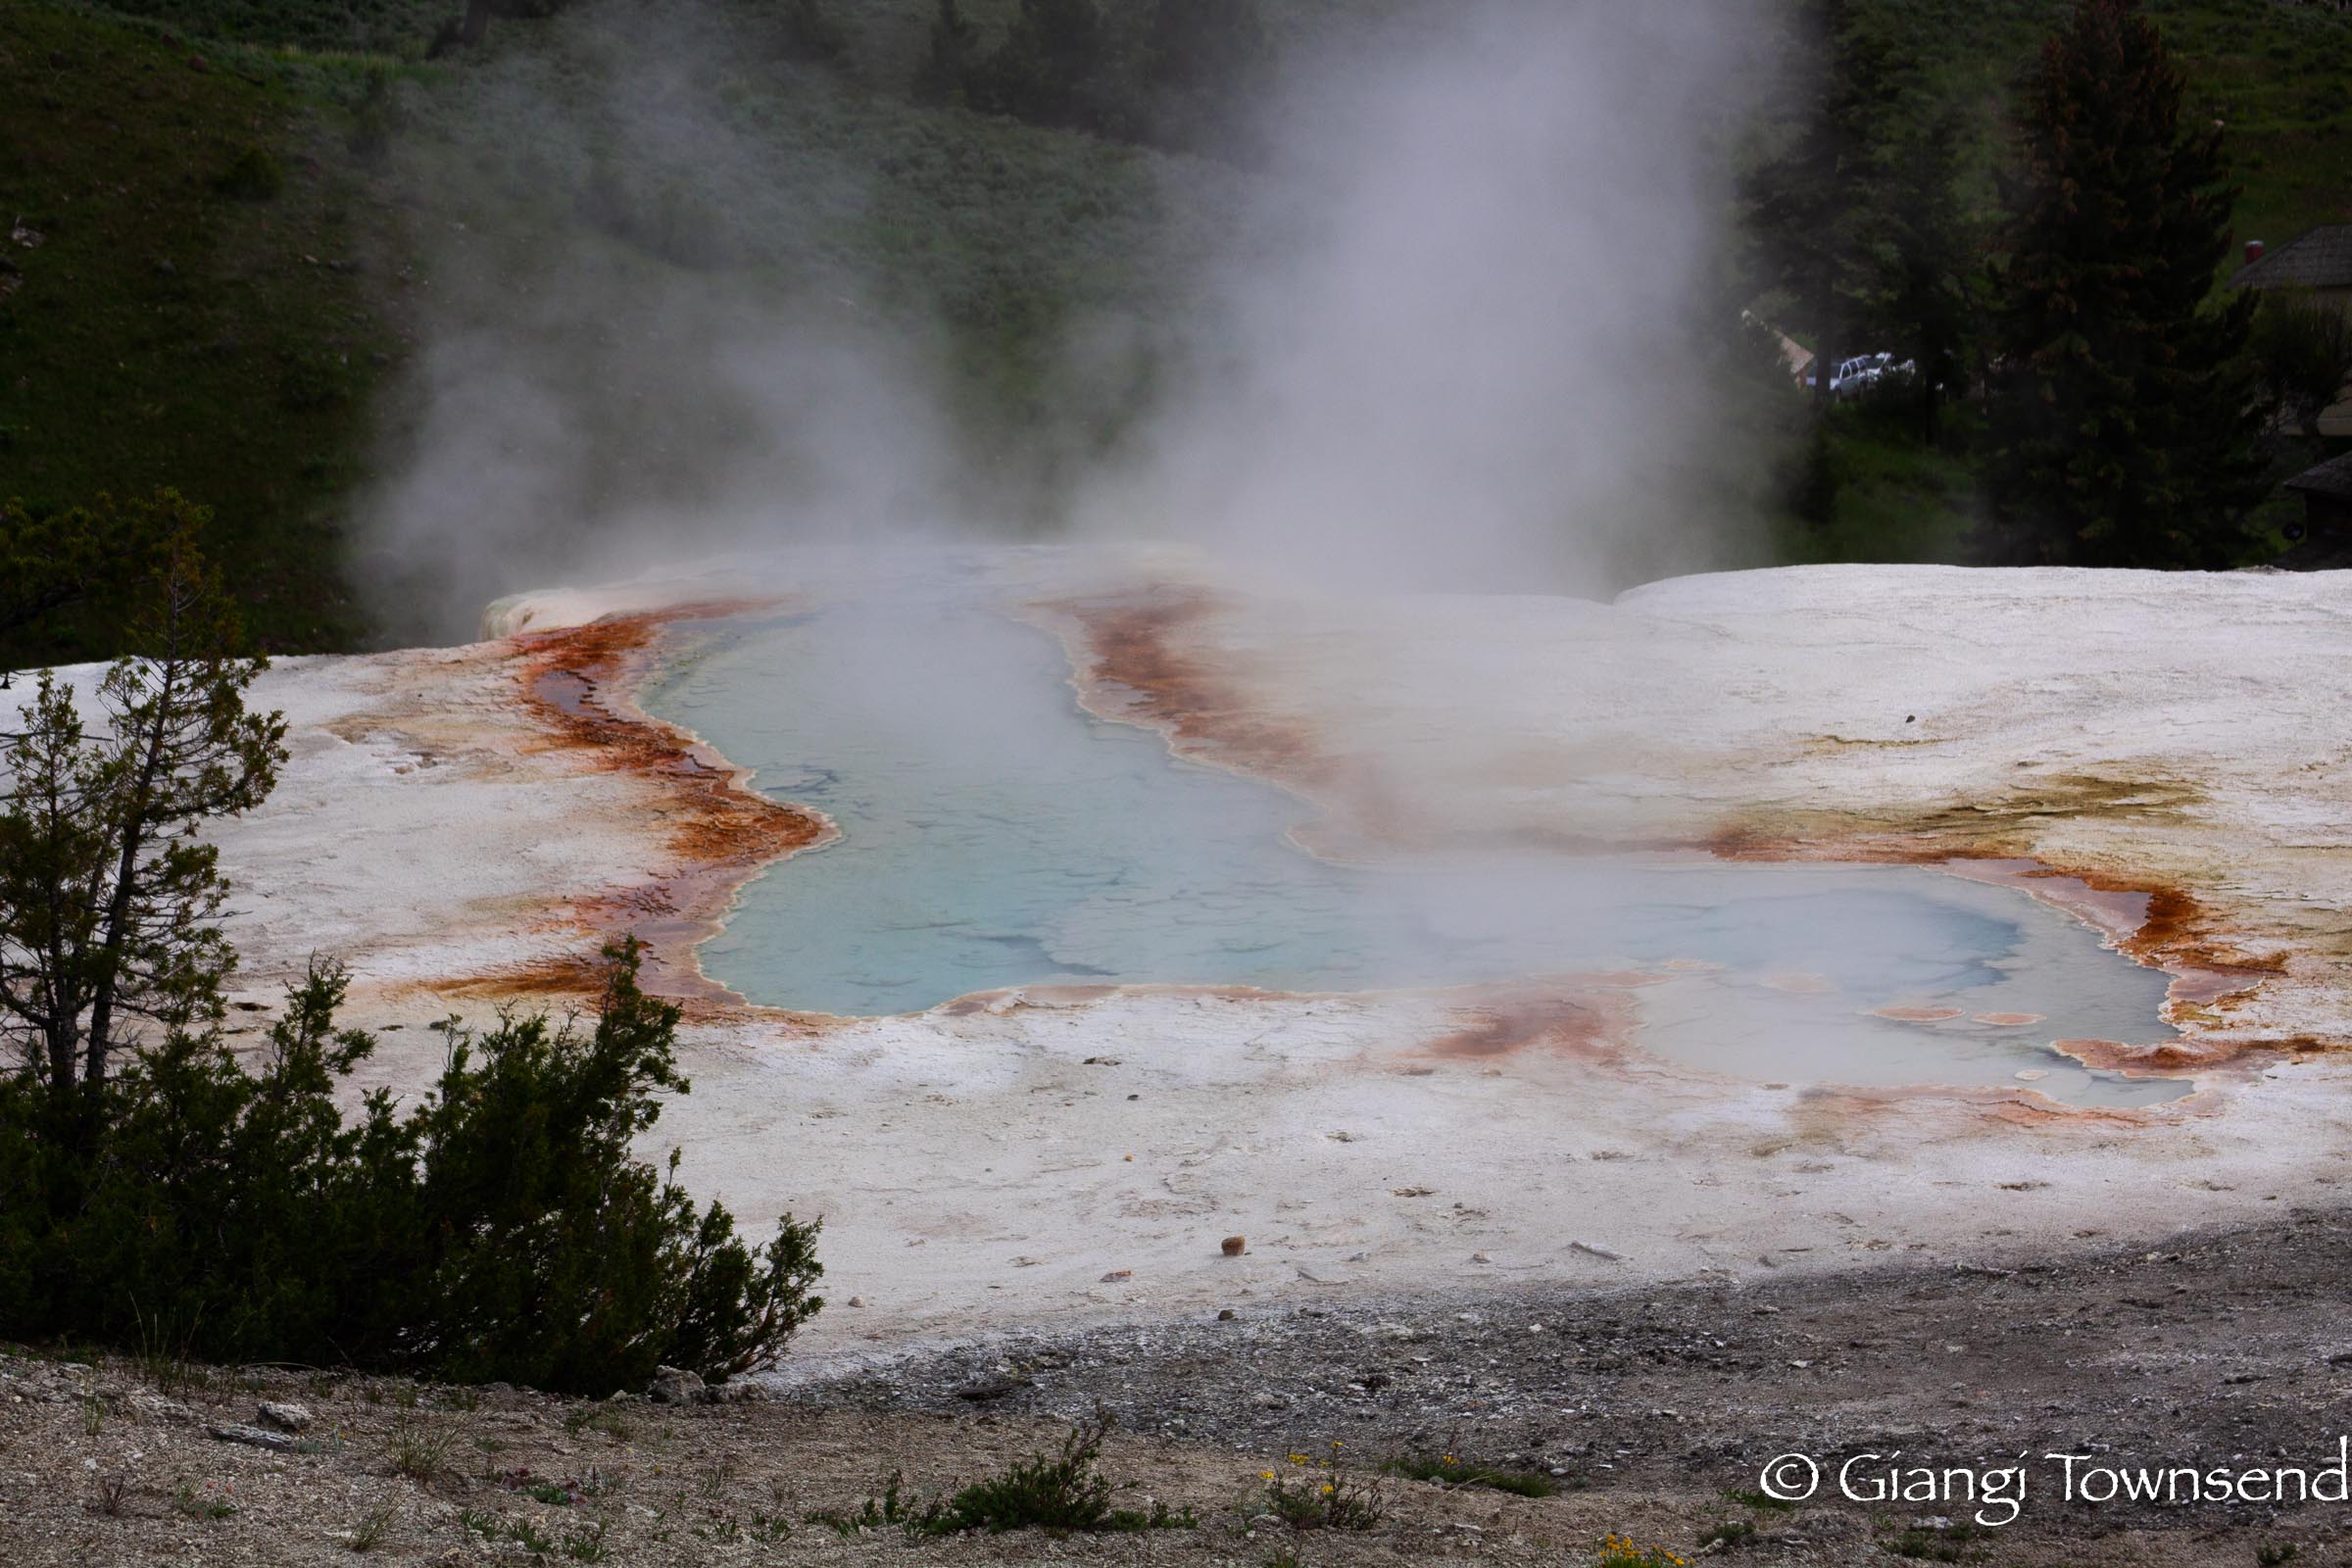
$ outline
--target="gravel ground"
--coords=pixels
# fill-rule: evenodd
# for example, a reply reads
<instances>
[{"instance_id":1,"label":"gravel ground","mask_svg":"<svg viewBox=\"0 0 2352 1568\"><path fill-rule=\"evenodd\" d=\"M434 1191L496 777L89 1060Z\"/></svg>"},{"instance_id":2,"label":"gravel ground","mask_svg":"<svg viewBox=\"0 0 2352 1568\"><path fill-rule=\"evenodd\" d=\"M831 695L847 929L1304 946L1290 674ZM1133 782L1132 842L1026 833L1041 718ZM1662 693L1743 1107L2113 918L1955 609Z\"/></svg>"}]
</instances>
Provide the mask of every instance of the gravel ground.
<instances>
[{"instance_id":1,"label":"gravel ground","mask_svg":"<svg viewBox=\"0 0 2352 1568\"><path fill-rule=\"evenodd\" d=\"M2297 1213L2258 1228L2181 1236L2162 1250L1986 1262L1967 1272L1896 1270L1733 1288L1376 1302L996 1342L803 1374L715 1406L582 1401L279 1369L174 1368L43 1351L0 1355L0 1564L564 1561L1268 1564L1294 1546L1305 1564L1592 1563L1600 1537L1618 1530L1690 1557L1704 1550L1786 1563L2255 1564L2292 1544L2298 1564L2352 1561L2346 1505L2067 1503L2053 1451L2078 1453L2082 1480L2113 1466L2320 1467L2334 1454L2352 1386L2352 1311L2343 1298L2352 1226L2339 1214ZM1102 1460L1130 1507L1157 1499L1198 1513L1198 1529L1056 1539L1033 1533L915 1541L893 1529L843 1535L808 1515L858 1507L894 1469L931 1495L1056 1444L1069 1418L1099 1404L1119 1422ZM1551 1475L1561 1491L1546 1498L1384 1477L1384 1517L1369 1530L1294 1535L1264 1513L1262 1472L1295 1452L1334 1456L1363 1472L1388 1456L1439 1456ZM1966 1500L1854 1501L1836 1494L1842 1458L1900 1450L1899 1468L1977 1469L2030 1456L2021 1517L1972 1533ZM1807 1454L1825 1475L1817 1497L1785 1510L1732 1497L1781 1453ZM300 1401L314 1418L289 1452L221 1440L207 1428L255 1423L261 1401ZM1725 1524L1756 1531L1734 1546L1704 1544Z\"/></svg>"},{"instance_id":2,"label":"gravel ground","mask_svg":"<svg viewBox=\"0 0 2352 1568\"><path fill-rule=\"evenodd\" d=\"M1838 1467L1858 1453L1890 1456L1858 1467L1855 1492L1887 1468L2002 1469L2027 1456L2022 1514L1984 1549L2007 1561L2033 1537L2060 1554L2124 1531L2191 1541L2242 1537L2245 1561L2265 1543L2305 1543L2301 1561L2352 1522L2352 1505L2139 1501L2098 1498L2107 1468L2326 1466L2352 1419L2351 1227L2342 1213L2297 1212L2263 1226L2180 1234L2159 1250L2090 1250L2064 1261L2014 1258L1937 1270L1914 1267L1742 1286L1573 1295L1544 1290L1414 1302L1335 1301L1328 1307L965 1347L801 1383L789 1396L813 1407L1073 1415L1100 1401L1126 1429L1244 1452L1318 1447L1335 1436L1372 1454L1453 1454L1554 1475L1572 1495L1667 1496L1758 1488L1769 1460L1799 1453L1820 1466L1818 1500L1838 1505L1826 1530L2010 1510L1968 1507L1961 1483L1940 1480L1935 1505L1844 1499ZM2081 1496L2068 1501L2068 1465L2045 1454L2076 1454Z\"/></svg>"}]
</instances>

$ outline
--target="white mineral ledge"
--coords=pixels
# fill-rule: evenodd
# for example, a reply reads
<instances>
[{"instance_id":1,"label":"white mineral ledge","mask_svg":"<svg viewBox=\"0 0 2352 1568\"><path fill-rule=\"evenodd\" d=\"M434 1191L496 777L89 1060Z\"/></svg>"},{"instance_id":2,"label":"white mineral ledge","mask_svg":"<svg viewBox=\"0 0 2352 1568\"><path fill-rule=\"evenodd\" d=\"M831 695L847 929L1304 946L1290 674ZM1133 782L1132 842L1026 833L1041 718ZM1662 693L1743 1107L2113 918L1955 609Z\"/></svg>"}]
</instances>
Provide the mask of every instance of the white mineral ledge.
<instances>
[{"instance_id":1,"label":"white mineral ledge","mask_svg":"<svg viewBox=\"0 0 2352 1568\"><path fill-rule=\"evenodd\" d=\"M2219 1004L2175 1003L2190 1053L2213 1055L2195 1096L2144 1111L2075 1110L2016 1092L1854 1094L1711 1078L1632 1053L1612 1063L1531 1048L1497 1059L1444 1057L1428 1044L1464 1023L1459 1000L1437 994L1291 999L1163 990L998 999L994 1004L874 1020L804 1019L705 998L689 1009L682 1059L694 1083L656 1131L685 1148L688 1181L762 1232L783 1209L822 1217L828 1309L804 1335L807 1348L839 1354L1046 1321L1263 1309L1350 1295L1640 1283L1877 1263L1939 1270L2048 1247L2139 1241L2331 1200L2352 1156L2342 1042L2352 868L2352 574L2197 574L1874 566L1794 568L1666 580L1602 604L1542 597L1335 599L1220 584L1170 558L1107 564L1022 551L994 568L1015 597L1100 596L1188 578L1201 607L1167 635L1261 724L1295 733L1396 814L1490 832L1772 846L1774 854L1999 853L2187 896L2199 951L2276 970ZM502 601L487 628L507 638L450 650L281 661L256 695L288 714L293 759L268 806L220 831L245 1000L266 1002L314 950L341 955L357 973L350 1021L387 1031L361 1080L421 1091L443 1056L429 1020L530 997L529 966L580 949L582 900L624 899L673 873L662 787L563 738L520 686L532 637L614 614L745 595L740 571ZM1042 610L1084 657L1080 619Z\"/></svg>"}]
</instances>

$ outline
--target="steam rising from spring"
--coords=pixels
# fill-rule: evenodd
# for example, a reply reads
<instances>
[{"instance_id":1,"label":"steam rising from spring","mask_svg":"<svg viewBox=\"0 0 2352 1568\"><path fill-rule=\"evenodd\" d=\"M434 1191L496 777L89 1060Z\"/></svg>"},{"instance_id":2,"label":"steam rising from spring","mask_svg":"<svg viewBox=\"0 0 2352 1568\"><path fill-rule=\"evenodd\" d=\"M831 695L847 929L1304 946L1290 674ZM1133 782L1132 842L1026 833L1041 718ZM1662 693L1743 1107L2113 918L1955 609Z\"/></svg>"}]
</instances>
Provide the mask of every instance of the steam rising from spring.
<instances>
[{"instance_id":1,"label":"steam rising from spring","mask_svg":"<svg viewBox=\"0 0 2352 1568\"><path fill-rule=\"evenodd\" d=\"M608 0L547 24L552 66L522 54L466 67L456 114L471 123L443 153L497 189L475 223L430 220L408 399L384 480L366 511L362 573L400 631L457 637L495 594L735 551L1041 534L1188 540L1267 570L1351 586L1605 592L1642 577L1717 563L1740 520L1721 514L1728 453L1687 344L1725 325L1710 280L1723 197L1716 142L1743 106L1734 89L1748 33L1738 8L1686 1L1427 4L1379 21L1325 19L1298 35L1267 104L1262 168L1156 159L1169 252L1139 259L1159 312L1076 311L1055 363L1058 415L979 437L920 262L875 273L852 236L895 199L888 169L861 167L861 133L764 139L743 115L746 43L718 15ZM852 88L830 88L834 130L862 124ZM974 119L954 132L1032 135Z\"/></svg>"},{"instance_id":2,"label":"steam rising from spring","mask_svg":"<svg viewBox=\"0 0 2352 1568\"><path fill-rule=\"evenodd\" d=\"M1711 395L1685 345L1708 306L1722 171L1707 142L1724 128L1739 29L1724 8L1672 4L1469 5L1417 14L1355 48L1308 63L1277 108L1275 172L1260 186L1247 248L1224 260L1214 279L1221 319L1173 403L1145 427L1136 460L1096 486L1080 515L1090 527L1193 536L1298 572L1372 585L1598 592L1706 561L1723 531L1688 514L1704 489L1677 483L1721 437L1709 416Z\"/></svg>"}]
</instances>

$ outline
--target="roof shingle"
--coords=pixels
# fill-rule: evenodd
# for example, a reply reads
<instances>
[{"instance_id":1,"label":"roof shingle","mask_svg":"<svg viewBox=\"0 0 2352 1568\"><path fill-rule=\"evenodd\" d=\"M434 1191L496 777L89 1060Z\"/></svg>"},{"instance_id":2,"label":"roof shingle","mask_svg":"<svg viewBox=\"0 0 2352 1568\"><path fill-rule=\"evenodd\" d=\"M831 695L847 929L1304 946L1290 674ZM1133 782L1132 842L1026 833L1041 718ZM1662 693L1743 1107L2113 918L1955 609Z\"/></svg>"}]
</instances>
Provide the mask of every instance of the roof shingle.
<instances>
[{"instance_id":1,"label":"roof shingle","mask_svg":"<svg viewBox=\"0 0 2352 1568\"><path fill-rule=\"evenodd\" d=\"M2352 288L2352 223L2317 226L2238 270L2230 280L2232 286L2267 288L2284 287Z\"/></svg>"},{"instance_id":2,"label":"roof shingle","mask_svg":"<svg viewBox=\"0 0 2352 1568\"><path fill-rule=\"evenodd\" d=\"M2347 453L2311 468L2285 481L2285 488L2303 492L2352 499L2352 453Z\"/></svg>"}]
</instances>

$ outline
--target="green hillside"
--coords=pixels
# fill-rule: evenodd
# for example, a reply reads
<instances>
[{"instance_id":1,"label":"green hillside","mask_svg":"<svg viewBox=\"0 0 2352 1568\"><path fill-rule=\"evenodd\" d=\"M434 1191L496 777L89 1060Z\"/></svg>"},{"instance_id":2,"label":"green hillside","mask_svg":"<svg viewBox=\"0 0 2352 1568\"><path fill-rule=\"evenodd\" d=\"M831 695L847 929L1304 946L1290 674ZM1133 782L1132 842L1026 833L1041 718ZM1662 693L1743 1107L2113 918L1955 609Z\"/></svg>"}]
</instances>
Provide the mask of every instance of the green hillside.
<instances>
[{"instance_id":1,"label":"green hillside","mask_svg":"<svg viewBox=\"0 0 2352 1568\"><path fill-rule=\"evenodd\" d=\"M226 556L261 638L277 648L348 647L365 632L341 578L336 517L359 468L369 390L389 346L374 284L355 264L368 199L320 153L317 108L281 84L225 69L199 48L35 5L0 7L0 490L42 510L169 484L220 508ZM79 628L68 628L57 651L69 658L95 645Z\"/></svg>"},{"instance_id":2,"label":"green hillside","mask_svg":"<svg viewBox=\"0 0 2352 1568\"><path fill-rule=\"evenodd\" d=\"M2163 26L2168 44L2192 84L2192 107L2227 124L2231 159L2245 190L2236 214L2239 235L2278 243L2315 224L2352 220L2352 12L2295 0L2147 0L2145 10ZM1871 0L1871 9L1925 66L1922 97L1972 105L1983 143L1976 153L1988 176L2011 81L2032 65L2039 40L2068 7L2060 0Z\"/></svg>"},{"instance_id":3,"label":"green hillside","mask_svg":"<svg viewBox=\"0 0 2352 1568\"><path fill-rule=\"evenodd\" d=\"M531 278L589 264L778 298L826 299L928 323L955 372L948 402L980 446L1042 467L1071 461L1150 384L1155 346L1184 333L1197 263L1220 250L1251 174L1231 164L915 100L911 88L935 11L931 0L822 4L844 47L819 59L792 31L796 7L728 0L661 12L668 27L707 26L724 47L693 52L692 80L636 84L647 101L691 104L692 136L662 136L614 116L648 14L620 0L583 0L552 17L498 19L484 47L426 65L425 48L456 0L118 0L106 6L0 2L0 209L39 244L0 236L0 489L42 509L170 483L219 510L220 548L267 644L279 649L347 649L379 634L346 587L354 491L415 414L397 400L419 288L464 296L464 277L431 278L417 236L467 235L473 263ZM2225 122L2245 193L2237 230L2276 244L2315 222L2352 220L2352 13L2275 0L2150 0L2194 85L2199 110ZM1922 63L1918 100L1973 106L1975 188L1988 201L2005 98L2061 0L1873 0ZM1797 556L1949 556L1969 485L1964 463L1862 443L1836 526L1790 543ZM1363 14L1372 0L1263 0L1276 42ZM1124 345L1115 376L1074 386L1066 347L1074 329ZM1077 431L1078 452L1019 453L1019 433L1046 423ZM965 0L984 44L1007 27L1018 0ZM568 105L576 133L554 143L531 132L547 104ZM105 638L98 623L65 630L54 652L89 652Z\"/></svg>"}]
</instances>

